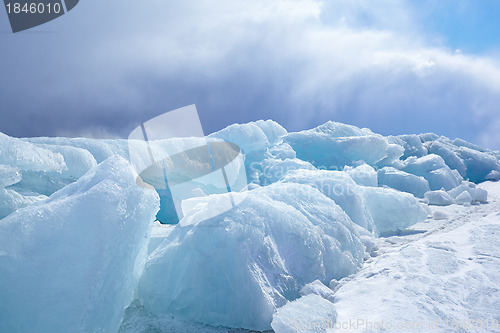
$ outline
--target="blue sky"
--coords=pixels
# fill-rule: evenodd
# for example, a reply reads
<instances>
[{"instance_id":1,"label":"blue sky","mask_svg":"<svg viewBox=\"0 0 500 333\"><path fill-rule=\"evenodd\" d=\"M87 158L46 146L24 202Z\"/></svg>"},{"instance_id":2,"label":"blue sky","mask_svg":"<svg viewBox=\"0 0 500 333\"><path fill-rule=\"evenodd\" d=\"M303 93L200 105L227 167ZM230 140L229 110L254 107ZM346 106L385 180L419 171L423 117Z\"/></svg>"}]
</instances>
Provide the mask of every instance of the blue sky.
<instances>
[{"instance_id":1,"label":"blue sky","mask_svg":"<svg viewBox=\"0 0 500 333\"><path fill-rule=\"evenodd\" d=\"M316 0L194 1L151 0L142 2L83 0L71 12L49 23L26 32L11 35L5 11L0 11L0 99L0 131L13 136L55 136L125 137L137 124L169 110L196 103L206 134L236 122L246 122L259 119L274 119L291 131L314 127L331 119L373 129L383 134L434 132L454 138L459 137L493 149L500 149L500 45L499 0L469 1L465 0L421 1Z\"/></svg>"},{"instance_id":2,"label":"blue sky","mask_svg":"<svg viewBox=\"0 0 500 333\"><path fill-rule=\"evenodd\" d=\"M500 20L497 19L500 12L500 1L496 0L467 1L461 0L442 0L435 2L434 7L428 7L430 10L425 10L416 2L415 6L416 10L420 10L425 27L425 33L432 35L436 35L447 46L454 49L459 49L468 54L480 54L497 53L500 49Z\"/></svg>"}]
</instances>

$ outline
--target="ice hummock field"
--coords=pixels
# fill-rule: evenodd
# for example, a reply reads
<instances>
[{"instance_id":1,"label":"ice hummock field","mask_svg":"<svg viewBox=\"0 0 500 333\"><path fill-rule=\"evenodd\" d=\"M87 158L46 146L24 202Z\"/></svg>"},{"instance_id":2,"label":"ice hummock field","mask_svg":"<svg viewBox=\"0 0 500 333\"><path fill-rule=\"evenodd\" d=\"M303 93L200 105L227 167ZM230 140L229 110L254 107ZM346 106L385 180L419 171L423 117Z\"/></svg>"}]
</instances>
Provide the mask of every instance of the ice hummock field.
<instances>
[{"instance_id":1,"label":"ice hummock field","mask_svg":"<svg viewBox=\"0 0 500 333\"><path fill-rule=\"evenodd\" d=\"M222 213L217 213L229 195L212 193L208 185L199 190L206 195L185 201L189 212L176 224L159 224L155 216L175 216L172 205L160 204L158 192L137 186L136 173L129 161L127 141L59 138L13 138L0 133L0 332L238 332L261 331L271 332L402 331L470 332L477 331L500 332L500 155L458 139L451 140L431 133L384 137L369 130L332 121L307 131L292 133L270 120L231 126L210 135L210 139L236 143L243 150L248 185L245 192L230 194L238 205ZM168 142L151 142L154 152L160 152ZM173 143L179 147L198 143L195 138Z\"/></svg>"}]
</instances>

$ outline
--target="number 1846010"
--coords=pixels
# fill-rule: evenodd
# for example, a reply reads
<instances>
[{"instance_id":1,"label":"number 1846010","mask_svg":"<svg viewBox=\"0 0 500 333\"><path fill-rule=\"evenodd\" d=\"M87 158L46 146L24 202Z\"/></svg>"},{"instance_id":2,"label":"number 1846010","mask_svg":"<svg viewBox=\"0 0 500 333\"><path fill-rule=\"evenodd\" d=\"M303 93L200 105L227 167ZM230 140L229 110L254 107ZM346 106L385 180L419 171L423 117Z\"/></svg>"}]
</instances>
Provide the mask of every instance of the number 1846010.
<instances>
[{"instance_id":1,"label":"number 1846010","mask_svg":"<svg viewBox=\"0 0 500 333\"><path fill-rule=\"evenodd\" d=\"M18 14L22 13L29 14L41 14L45 13L49 14L53 13L58 14L61 12L62 8L60 3L29 3L31 4L25 3L24 4L18 3L7 3L6 6L8 14Z\"/></svg>"}]
</instances>

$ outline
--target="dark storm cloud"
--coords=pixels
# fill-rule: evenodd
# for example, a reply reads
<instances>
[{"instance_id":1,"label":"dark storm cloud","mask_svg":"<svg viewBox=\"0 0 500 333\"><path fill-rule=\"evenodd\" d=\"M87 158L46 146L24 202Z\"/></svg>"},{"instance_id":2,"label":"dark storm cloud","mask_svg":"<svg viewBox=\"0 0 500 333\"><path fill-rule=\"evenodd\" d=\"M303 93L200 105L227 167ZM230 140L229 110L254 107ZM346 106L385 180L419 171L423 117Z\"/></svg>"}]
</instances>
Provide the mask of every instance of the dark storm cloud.
<instances>
[{"instance_id":1,"label":"dark storm cloud","mask_svg":"<svg viewBox=\"0 0 500 333\"><path fill-rule=\"evenodd\" d=\"M487 58L471 57L427 46L424 39L414 27L406 2L387 1L383 10L367 1L355 8L350 1L332 1L323 5L316 1L189 1L181 3L157 0L138 3L86 0L68 14L31 32L1 35L0 131L16 136L71 135L126 137L137 124L169 110L196 103L206 133L212 132L235 122L245 122L263 118L276 120L290 130L309 128L331 119L368 127L385 134L433 131L451 137L460 137L495 148L499 147L497 112L500 96L500 67ZM5 16L1 22L3 30L8 30Z\"/></svg>"}]
</instances>

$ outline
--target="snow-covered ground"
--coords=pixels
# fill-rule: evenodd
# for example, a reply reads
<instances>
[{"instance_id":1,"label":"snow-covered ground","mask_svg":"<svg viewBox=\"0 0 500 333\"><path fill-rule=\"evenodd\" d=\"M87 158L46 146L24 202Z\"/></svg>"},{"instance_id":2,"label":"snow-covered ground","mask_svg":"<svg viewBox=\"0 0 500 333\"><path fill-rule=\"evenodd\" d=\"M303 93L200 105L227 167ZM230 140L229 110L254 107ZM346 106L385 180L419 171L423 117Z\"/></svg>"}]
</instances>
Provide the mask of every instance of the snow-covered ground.
<instances>
[{"instance_id":1,"label":"snow-covered ground","mask_svg":"<svg viewBox=\"0 0 500 333\"><path fill-rule=\"evenodd\" d=\"M366 261L362 270L352 276L342 280L335 294L335 305L338 313L336 324L329 324L330 332L371 332L384 330L398 332L416 331L427 332L500 332L500 182L486 182L478 186L489 191L488 204L464 206L460 205L452 205L444 207L431 206L435 216L443 219L429 219L410 227L405 235L395 236L378 239L378 248L370 259Z\"/></svg>"}]
</instances>

